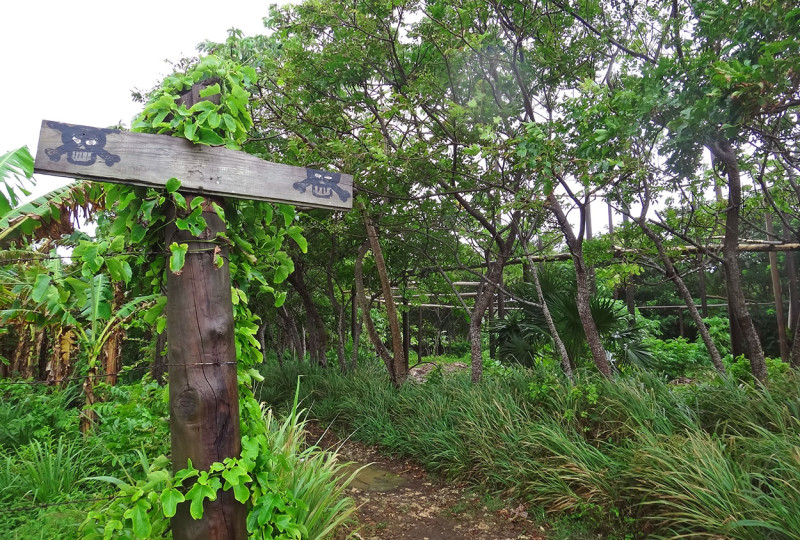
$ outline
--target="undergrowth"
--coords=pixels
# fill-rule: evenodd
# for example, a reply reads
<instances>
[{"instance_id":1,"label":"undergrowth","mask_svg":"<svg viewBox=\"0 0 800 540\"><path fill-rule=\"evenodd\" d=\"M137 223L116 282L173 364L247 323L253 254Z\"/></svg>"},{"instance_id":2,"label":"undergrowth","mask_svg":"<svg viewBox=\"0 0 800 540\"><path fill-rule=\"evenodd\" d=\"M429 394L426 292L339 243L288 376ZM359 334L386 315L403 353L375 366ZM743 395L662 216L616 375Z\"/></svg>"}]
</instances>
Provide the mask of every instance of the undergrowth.
<instances>
[{"instance_id":1,"label":"undergrowth","mask_svg":"<svg viewBox=\"0 0 800 540\"><path fill-rule=\"evenodd\" d=\"M767 390L723 378L679 386L645 373L622 374L611 380L580 374L573 385L545 367L534 371L512 368L473 386L465 373L451 374L423 384L406 384L397 392L379 366L364 366L350 375L293 364L283 367L267 366L260 397L273 405L288 404L299 375L302 395L313 416L365 442L382 446L389 453L413 457L429 469L448 478L472 482L492 492L521 500L557 520L576 516L597 534L661 538L700 536L762 539L800 537L800 381L791 373Z\"/></svg>"}]
</instances>

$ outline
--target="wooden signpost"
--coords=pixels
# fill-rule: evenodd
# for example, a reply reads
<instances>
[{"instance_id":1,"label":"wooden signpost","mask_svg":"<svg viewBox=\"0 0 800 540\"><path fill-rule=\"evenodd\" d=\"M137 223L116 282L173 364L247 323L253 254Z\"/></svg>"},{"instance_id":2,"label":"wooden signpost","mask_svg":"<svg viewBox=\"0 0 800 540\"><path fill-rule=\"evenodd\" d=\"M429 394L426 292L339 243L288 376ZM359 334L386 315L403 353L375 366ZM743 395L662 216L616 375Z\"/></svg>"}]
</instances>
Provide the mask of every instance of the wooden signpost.
<instances>
[{"instance_id":1,"label":"wooden signpost","mask_svg":"<svg viewBox=\"0 0 800 540\"><path fill-rule=\"evenodd\" d=\"M167 330L170 395L170 424L173 467L177 470L184 468L190 458L194 467L202 470L229 457L238 457L241 450L235 345L230 276L225 249L221 255L225 262L221 268L215 268L213 251L208 249L208 242L225 230L225 225L210 207L213 197L229 197L287 203L334 210L349 210L352 206L352 176L267 162L245 153L224 148L195 145L186 140L165 135L142 134L48 121L43 121L35 163L35 172L73 178L162 188L170 178L178 178L187 199L198 194L205 197L204 214L208 227L198 238L173 226L167 228L167 246L172 242L187 243L190 248L181 274L168 273ZM187 503L181 504L172 524L174 539L243 539L247 537L245 507L237 502L230 491L220 494L216 501L205 501L203 520L192 520Z\"/></svg>"}]
</instances>

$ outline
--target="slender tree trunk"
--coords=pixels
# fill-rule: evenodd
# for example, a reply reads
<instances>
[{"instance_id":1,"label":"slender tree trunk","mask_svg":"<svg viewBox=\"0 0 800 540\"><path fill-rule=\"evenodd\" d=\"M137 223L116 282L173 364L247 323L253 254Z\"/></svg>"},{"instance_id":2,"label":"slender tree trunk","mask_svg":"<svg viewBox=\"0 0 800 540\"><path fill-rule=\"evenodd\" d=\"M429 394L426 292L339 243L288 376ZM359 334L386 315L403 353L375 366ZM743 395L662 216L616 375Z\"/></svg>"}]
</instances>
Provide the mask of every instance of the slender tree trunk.
<instances>
[{"instance_id":1,"label":"slender tree trunk","mask_svg":"<svg viewBox=\"0 0 800 540\"><path fill-rule=\"evenodd\" d=\"M336 255L336 243L334 238L334 244L331 249L327 269L327 285L329 300L336 316L337 326L337 340L336 349L338 364L340 369L343 373L347 371L347 364L345 356L345 317L343 304L338 301L335 292L333 280L333 266Z\"/></svg>"},{"instance_id":2,"label":"slender tree trunk","mask_svg":"<svg viewBox=\"0 0 800 540\"><path fill-rule=\"evenodd\" d=\"M471 381L477 384L482 378L482 367L483 369L481 330L483 318L493 299L497 281L501 278L504 266L505 258L502 254L498 260L490 264L488 271L483 283L479 288L470 318L468 337L470 343L471 361Z\"/></svg>"},{"instance_id":3,"label":"slender tree trunk","mask_svg":"<svg viewBox=\"0 0 800 540\"><path fill-rule=\"evenodd\" d=\"M495 333L490 331L489 336L489 348L490 358L494 361L497 357L497 351L498 345L497 338ZM490 330L494 322L495 316L495 303L492 298L489 303L487 316Z\"/></svg>"},{"instance_id":4,"label":"slender tree trunk","mask_svg":"<svg viewBox=\"0 0 800 540\"><path fill-rule=\"evenodd\" d=\"M655 245L664 267L666 276L674 283L682 300L683 300L709 354L712 363L716 370L723 375L726 371L720 353L713 341L692 297L690 292L680 276L666 250L660 237L647 225L646 218L643 214L637 221L642 231Z\"/></svg>"},{"instance_id":5,"label":"slender tree trunk","mask_svg":"<svg viewBox=\"0 0 800 540\"><path fill-rule=\"evenodd\" d=\"M360 343L360 337L362 332L363 322L363 315L359 315L358 305L356 293L354 285L353 294L351 299L353 304L352 318L352 340L353 346L350 367L351 371L356 371L358 364L358 358Z\"/></svg>"},{"instance_id":6,"label":"slender tree trunk","mask_svg":"<svg viewBox=\"0 0 800 540\"><path fill-rule=\"evenodd\" d=\"M378 355L383 361L387 369L390 380L395 387L399 387L402 383L397 372L397 364L392 355L386 347L378 334L369 311L369 307L364 290L363 281L363 259L369 249L369 241L365 241L359 249L356 257L354 271L354 279L356 287L356 292L357 300L362 312L363 320L367 328L368 335Z\"/></svg>"},{"instance_id":7,"label":"slender tree trunk","mask_svg":"<svg viewBox=\"0 0 800 540\"><path fill-rule=\"evenodd\" d=\"M579 315L594 363L600 373L607 377L611 377L611 368L591 311L590 303L591 293L591 286L589 280L588 272L582 252L582 246L578 239L575 235L557 198L552 193L547 200L550 209L554 214L565 238L575 266L577 290L576 297L576 303Z\"/></svg>"},{"instance_id":8,"label":"slender tree trunk","mask_svg":"<svg viewBox=\"0 0 800 540\"><path fill-rule=\"evenodd\" d=\"M725 224L725 232L722 250L730 313L740 329L747 347L753 376L760 382L767 382L767 373L765 358L761 343L747 308L741 282L741 278L738 262L738 248L740 213L742 203L741 198L741 185L738 162L734 150L726 139L712 142L709 147L716 159L724 165L728 180L729 193Z\"/></svg>"},{"instance_id":9,"label":"slender tree trunk","mask_svg":"<svg viewBox=\"0 0 800 540\"><path fill-rule=\"evenodd\" d=\"M784 313L781 286L776 252L769 252L768 257L770 268L771 278L775 308L780 354L783 361L788 363L790 354L787 332L786 320ZM773 217L768 211L765 216L766 220L766 231L770 236L774 236Z\"/></svg>"},{"instance_id":10,"label":"slender tree trunk","mask_svg":"<svg viewBox=\"0 0 800 540\"><path fill-rule=\"evenodd\" d=\"M634 277L630 276L625 280L625 297L627 310L632 319L631 325L635 323L636 314L635 307L635 290L632 281ZM629 216L625 213L623 216L623 223L627 224L629 221Z\"/></svg>"},{"instance_id":11,"label":"slender tree trunk","mask_svg":"<svg viewBox=\"0 0 800 540\"><path fill-rule=\"evenodd\" d=\"M410 321L409 304L407 296L407 282L404 277L404 287L402 301L404 308L401 315L403 346L403 354L405 366L405 370L408 371L410 363L411 335L410 330Z\"/></svg>"},{"instance_id":12,"label":"slender tree trunk","mask_svg":"<svg viewBox=\"0 0 800 540\"><path fill-rule=\"evenodd\" d=\"M789 309L788 322L790 331L793 336L798 326L798 320L800 320L800 287L798 287L798 280L797 259L794 252L789 251L785 253L785 266L788 277L789 293ZM793 237L791 230L784 224L783 226L784 236L787 240Z\"/></svg>"},{"instance_id":13,"label":"slender tree trunk","mask_svg":"<svg viewBox=\"0 0 800 540\"><path fill-rule=\"evenodd\" d=\"M706 279L704 257L703 253L698 253L696 257L697 261L698 275L698 286L701 303L701 313L703 318L708 318L708 305L706 283Z\"/></svg>"},{"instance_id":14,"label":"slender tree trunk","mask_svg":"<svg viewBox=\"0 0 800 540\"><path fill-rule=\"evenodd\" d=\"M161 334L157 334L155 338L154 349L154 355L151 370L151 376L161 385L165 384L165 377L167 370L166 354L165 354L167 343L167 332L163 331Z\"/></svg>"},{"instance_id":15,"label":"slender tree trunk","mask_svg":"<svg viewBox=\"0 0 800 540\"><path fill-rule=\"evenodd\" d=\"M288 276L287 280L298 294L300 296L305 312L309 335L309 347L310 361L315 364L323 367L327 367L327 358L326 354L328 345L327 334L324 322L309 290L305 280L305 266L303 262L295 258L294 261L295 267L295 271Z\"/></svg>"},{"instance_id":16,"label":"slender tree trunk","mask_svg":"<svg viewBox=\"0 0 800 540\"><path fill-rule=\"evenodd\" d=\"M420 363L423 361L423 313L423 309L421 305L420 305L418 313L418 327L417 331L418 351L418 357L417 362Z\"/></svg>"},{"instance_id":17,"label":"slender tree trunk","mask_svg":"<svg viewBox=\"0 0 800 540\"><path fill-rule=\"evenodd\" d=\"M793 344L790 355L790 364L792 368L796 370L800 370L800 324L797 324L795 330Z\"/></svg>"},{"instance_id":18,"label":"slender tree trunk","mask_svg":"<svg viewBox=\"0 0 800 540\"><path fill-rule=\"evenodd\" d=\"M257 332L256 338L261 348L262 363L266 363L267 357L267 353L266 330L269 325L266 321L262 321Z\"/></svg>"},{"instance_id":19,"label":"slender tree trunk","mask_svg":"<svg viewBox=\"0 0 800 540\"><path fill-rule=\"evenodd\" d=\"M392 343L392 359L394 366L392 372L394 376L393 384L400 386L405 381L407 374L407 369L403 347L401 331L387 270L383 255L382 249L378 240L377 232L365 210L362 208L370 248L372 251L384 298L384 304L386 309Z\"/></svg>"},{"instance_id":20,"label":"slender tree trunk","mask_svg":"<svg viewBox=\"0 0 800 540\"><path fill-rule=\"evenodd\" d=\"M302 362L304 355L304 346L294 318L284 303L284 305L279 308L279 313L284 323L284 327L288 335L293 354L298 361Z\"/></svg>"},{"instance_id":21,"label":"slender tree trunk","mask_svg":"<svg viewBox=\"0 0 800 540\"><path fill-rule=\"evenodd\" d=\"M533 278L539 301L541 303L544 317L554 343L555 347L560 359L562 369L564 373L570 380L574 380L573 372L569 356L552 318L551 313L545 299L535 264L530 264L530 272Z\"/></svg>"}]
</instances>

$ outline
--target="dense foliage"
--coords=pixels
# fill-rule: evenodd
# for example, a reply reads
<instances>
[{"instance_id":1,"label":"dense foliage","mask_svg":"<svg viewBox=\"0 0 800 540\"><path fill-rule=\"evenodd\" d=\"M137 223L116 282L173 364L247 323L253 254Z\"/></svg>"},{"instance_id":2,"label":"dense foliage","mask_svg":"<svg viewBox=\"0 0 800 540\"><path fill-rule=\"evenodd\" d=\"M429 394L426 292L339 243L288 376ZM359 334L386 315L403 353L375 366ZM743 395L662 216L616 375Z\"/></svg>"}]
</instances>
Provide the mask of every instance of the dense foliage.
<instances>
[{"instance_id":1,"label":"dense foliage","mask_svg":"<svg viewBox=\"0 0 800 540\"><path fill-rule=\"evenodd\" d=\"M165 179L165 189L78 182L23 203L31 185L32 157L25 147L0 155L0 500L0 532L5 537L141 538L166 536L179 503L200 519L206 502L228 491L247 508L250 537L316 538L329 534L352 510L335 478L339 470L332 457L304 447L296 402L280 421L262 404L287 405L303 373L301 396L314 395L312 414L451 477L467 479L547 512L611 523L603 533L784 538L800 535L797 374L800 358L798 261L800 210L800 10L790 0L668 2L465 0L309 0L270 10L264 35L246 37L233 29L226 40L201 44L200 57L181 60L171 75L139 98L144 105L131 130L180 136L198 145L224 146L278 162L354 175L354 211L340 215L248 200L212 202L183 193L181 178ZM228 230L210 241L214 265L230 268L243 452L203 470L169 462L167 410L166 277L180 272L191 254L187 243L164 241L167 226L198 235L207 230L202 208L210 206ZM457 360L469 365L469 378L434 370L422 386L405 383L412 364ZM188 105L181 95L199 82L201 101Z\"/></svg>"}]
</instances>

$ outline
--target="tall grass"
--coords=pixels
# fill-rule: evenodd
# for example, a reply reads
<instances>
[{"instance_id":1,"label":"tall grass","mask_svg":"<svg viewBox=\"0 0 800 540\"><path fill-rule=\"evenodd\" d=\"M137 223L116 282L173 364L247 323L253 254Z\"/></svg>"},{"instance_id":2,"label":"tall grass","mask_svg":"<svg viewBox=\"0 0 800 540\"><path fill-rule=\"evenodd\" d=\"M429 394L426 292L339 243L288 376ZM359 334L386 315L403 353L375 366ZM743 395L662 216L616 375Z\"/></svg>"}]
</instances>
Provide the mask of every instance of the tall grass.
<instances>
[{"instance_id":1,"label":"tall grass","mask_svg":"<svg viewBox=\"0 0 800 540\"><path fill-rule=\"evenodd\" d=\"M791 373L781 385L769 390L718 379L677 388L652 375L637 373L609 380L579 374L575 385L544 369L529 371L515 369L503 378L489 378L477 386L470 383L466 375L454 374L421 385L409 384L395 391L379 366L365 366L351 376L294 365L268 368L261 398L279 405L301 375L301 393L312 417L331 423L361 440L382 445L387 451L413 457L432 470L454 479L467 480L555 513L582 513L596 517L596 529L602 533L633 522L633 532L657 537L799 538L800 534L800 382Z\"/></svg>"},{"instance_id":2,"label":"tall grass","mask_svg":"<svg viewBox=\"0 0 800 540\"><path fill-rule=\"evenodd\" d=\"M353 501L345 496L345 490L354 477L355 473L343 478L348 464L340 463L335 452L323 451L317 446L306 445L305 429L306 421L296 402L285 419L281 422L274 417L272 410L267 410L264 417L267 429L267 438L280 466L275 468L277 487L291 491L296 499L303 502L294 519L308 531L308 538L313 540L327 538L338 528L348 521L355 508Z\"/></svg>"}]
</instances>

